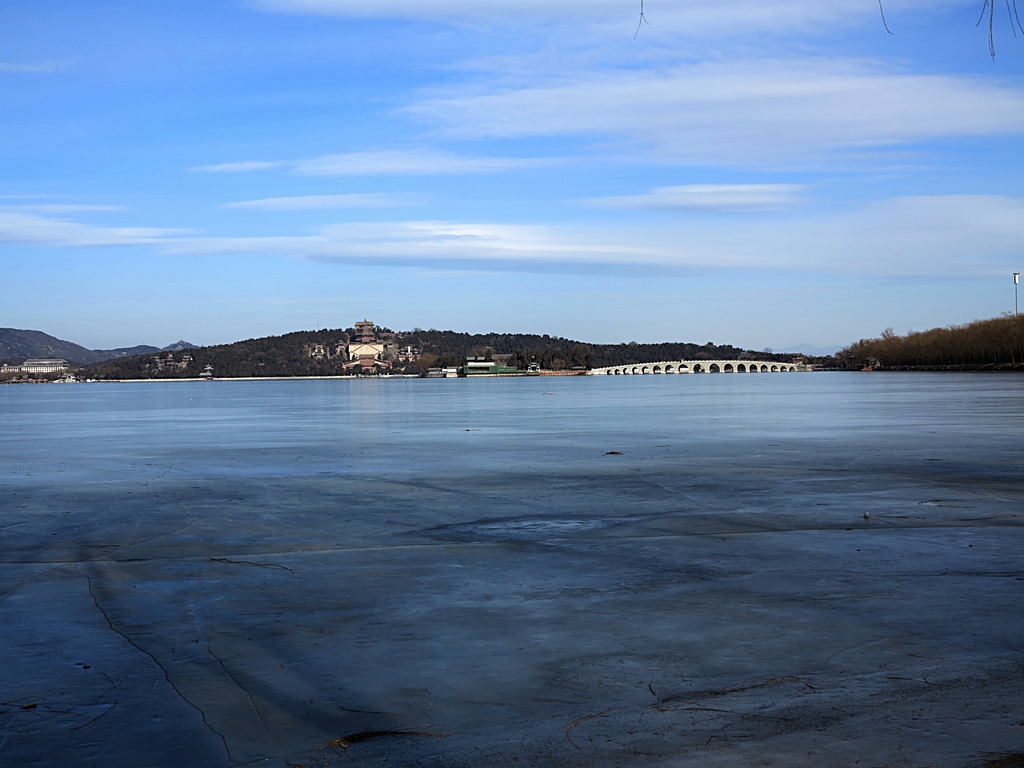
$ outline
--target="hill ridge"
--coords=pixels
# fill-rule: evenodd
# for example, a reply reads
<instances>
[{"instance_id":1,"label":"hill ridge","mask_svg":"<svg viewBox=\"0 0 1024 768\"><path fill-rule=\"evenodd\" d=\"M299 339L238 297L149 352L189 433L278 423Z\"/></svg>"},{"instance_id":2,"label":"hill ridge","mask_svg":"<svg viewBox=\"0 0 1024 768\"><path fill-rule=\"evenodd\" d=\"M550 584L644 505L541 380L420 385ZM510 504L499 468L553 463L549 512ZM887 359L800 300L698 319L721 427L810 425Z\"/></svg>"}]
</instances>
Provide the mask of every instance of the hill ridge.
<instances>
[{"instance_id":1,"label":"hill ridge","mask_svg":"<svg viewBox=\"0 0 1024 768\"><path fill-rule=\"evenodd\" d=\"M180 350L195 347L191 343L181 340L163 348L147 345L110 349L89 349L73 342L63 340L41 331L28 329L0 328L0 360L22 360L32 358L61 358L80 365L92 364L111 359L133 357L138 355L151 354L166 350Z\"/></svg>"}]
</instances>

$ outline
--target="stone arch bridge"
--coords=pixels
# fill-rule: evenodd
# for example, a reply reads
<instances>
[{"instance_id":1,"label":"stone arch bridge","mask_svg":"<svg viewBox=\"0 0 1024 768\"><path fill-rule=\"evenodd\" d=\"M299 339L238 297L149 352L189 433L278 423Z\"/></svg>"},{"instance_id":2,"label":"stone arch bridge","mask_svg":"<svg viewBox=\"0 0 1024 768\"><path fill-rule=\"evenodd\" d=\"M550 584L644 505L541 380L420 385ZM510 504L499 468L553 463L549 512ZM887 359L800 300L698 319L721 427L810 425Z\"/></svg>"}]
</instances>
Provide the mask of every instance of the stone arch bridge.
<instances>
[{"instance_id":1,"label":"stone arch bridge","mask_svg":"<svg viewBox=\"0 0 1024 768\"><path fill-rule=\"evenodd\" d=\"M589 371L590 375L630 375L655 374L726 373L768 373L810 371L809 367L793 363L782 363L775 361L741 360L683 360L642 363L596 368Z\"/></svg>"}]
</instances>

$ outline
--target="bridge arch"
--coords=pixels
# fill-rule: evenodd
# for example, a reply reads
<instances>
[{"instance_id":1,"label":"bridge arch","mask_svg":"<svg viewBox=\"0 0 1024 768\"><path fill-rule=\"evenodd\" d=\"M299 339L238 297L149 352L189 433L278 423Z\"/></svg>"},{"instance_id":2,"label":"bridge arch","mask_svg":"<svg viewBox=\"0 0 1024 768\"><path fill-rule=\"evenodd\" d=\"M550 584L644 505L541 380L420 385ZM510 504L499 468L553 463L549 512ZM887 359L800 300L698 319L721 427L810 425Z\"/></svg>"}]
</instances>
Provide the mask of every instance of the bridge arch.
<instances>
[{"instance_id":1,"label":"bridge arch","mask_svg":"<svg viewBox=\"0 0 1024 768\"><path fill-rule=\"evenodd\" d=\"M718 360L687 361L675 360L632 364L621 366L603 366L586 372L591 375L630 375L663 374L718 373L746 373L795 372L809 370L809 367L799 364L770 361L762 362L758 361Z\"/></svg>"}]
</instances>

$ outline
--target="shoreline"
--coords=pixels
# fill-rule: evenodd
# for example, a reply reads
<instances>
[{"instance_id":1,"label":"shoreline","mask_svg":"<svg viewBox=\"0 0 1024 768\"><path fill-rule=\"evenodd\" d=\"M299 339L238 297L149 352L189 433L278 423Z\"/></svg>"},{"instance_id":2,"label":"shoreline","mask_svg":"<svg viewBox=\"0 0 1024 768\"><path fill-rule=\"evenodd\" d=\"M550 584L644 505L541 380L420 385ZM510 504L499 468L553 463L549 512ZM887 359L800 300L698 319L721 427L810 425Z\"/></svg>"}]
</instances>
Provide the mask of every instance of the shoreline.
<instances>
[{"instance_id":1,"label":"shoreline","mask_svg":"<svg viewBox=\"0 0 1024 768\"><path fill-rule=\"evenodd\" d=\"M267 381L312 380L350 380L357 381L376 380L457 378L473 379L562 377L571 376L593 376L592 372L566 371L548 371L537 374L480 374L463 377L434 377L406 374L382 376L363 376L341 375L317 376L281 376L186 378L172 377L164 378L84 379L70 382L60 379L25 381L2 381L0 385L65 384L190 382ZM844 368L834 368L805 371L811 373L964 373L1001 374L1024 373L1024 363L1000 364L953 366L885 367L871 370ZM685 375L714 375L719 372L707 373ZM681 374L644 374L647 375L679 375Z\"/></svg>"}]
</instances>

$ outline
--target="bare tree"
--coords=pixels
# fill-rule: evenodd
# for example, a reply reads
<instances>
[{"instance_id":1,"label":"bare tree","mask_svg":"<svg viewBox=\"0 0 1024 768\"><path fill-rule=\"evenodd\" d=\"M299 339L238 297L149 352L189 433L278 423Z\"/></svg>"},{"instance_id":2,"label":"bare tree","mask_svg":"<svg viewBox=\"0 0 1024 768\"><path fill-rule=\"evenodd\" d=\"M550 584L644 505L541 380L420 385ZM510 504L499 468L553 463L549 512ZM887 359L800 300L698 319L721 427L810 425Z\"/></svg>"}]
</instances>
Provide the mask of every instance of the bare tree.
<instances>
[{"instance_id":1,"label":"bare tree","mask_svg":"<svg viewBox=\"0 0 1024 768\"><path fill-rule=\"evenodd\" d=\"M988 10L988 39L990 55L994 60L996 53L994 39L994 21L996 0L984 0L983 7L976 26L980 26ZM1017 7L1017 0L1004 0L1010 22L1010 28L1016 38L1019 29L1024 35L1024 26L1022 26Z\"/></svg>"},{"instance_id":2,"label":"bare tree","mask_svg":"<svg viewBox=\"0 0 1024 768\"><path fill-rule=\"evenodd\" d=\"M645 17L644 8L644 0L640 0L640 11L638 25L636 30L634 34L634 40L639 32L642 25L648 23Z\"/></svg>"},{"instance_id":3,"label":"bare tree","mask_svg":"<svg viewBox=\"0 0 1024 768\"><path fill-rule=\"evenodd\" d=\"M997 0L983 0L983 6L976 26L980 26L984 20L987 12L988 20L988 40L990 56L994 59L996 54L994 38L995 8ZM1004 0L1009 19L1010 27L1015 38L1019 30L1024 36L1024 25L1021 21L1017 6L1017 0ZM634 34L635 39L643 25L649 23L645 15L644 0L640 0L640 6L638 26ZM879 9L883 25L888 34L893 34L887 23L882 0L878 0Z\"/></svg>"}]
</instances>

